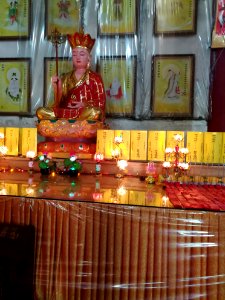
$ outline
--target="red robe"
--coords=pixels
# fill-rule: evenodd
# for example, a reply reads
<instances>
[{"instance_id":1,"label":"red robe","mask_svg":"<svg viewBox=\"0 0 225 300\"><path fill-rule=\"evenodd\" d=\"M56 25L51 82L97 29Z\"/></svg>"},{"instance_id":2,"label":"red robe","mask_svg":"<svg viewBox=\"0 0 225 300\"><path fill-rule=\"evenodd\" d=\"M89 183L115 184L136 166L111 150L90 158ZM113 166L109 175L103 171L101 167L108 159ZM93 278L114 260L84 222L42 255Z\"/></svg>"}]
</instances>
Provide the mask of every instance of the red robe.
<instances>
[{"instance_id":1,"label":"red robe","mask_svg":"<svg viewBox=\"0 0 225 300\"><path fill-rule=\"evenodd\" d=\"M63 94L58 107L54 109L56 117L69 119L70 118L78 118L81 114L85 107L75 108L74 107L77 103L82 102L84 103L86 107L94 107L102 109L103 116L105 113L105 103L106 99L103 82L99 74L89 70L85 74L77 83L74 77L74 72L67 73L62 79Z\"/></svg>"}]
</instances>

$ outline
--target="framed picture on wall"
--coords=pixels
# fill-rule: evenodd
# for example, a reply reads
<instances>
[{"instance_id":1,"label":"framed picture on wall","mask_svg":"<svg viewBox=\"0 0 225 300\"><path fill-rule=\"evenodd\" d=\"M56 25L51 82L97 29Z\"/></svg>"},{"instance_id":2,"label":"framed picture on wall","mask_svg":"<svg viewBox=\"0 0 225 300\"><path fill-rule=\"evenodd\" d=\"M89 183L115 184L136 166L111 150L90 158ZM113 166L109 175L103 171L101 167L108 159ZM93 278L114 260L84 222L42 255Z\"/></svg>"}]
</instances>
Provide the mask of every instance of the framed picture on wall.
<instances>
[{"instance_id":1,"label":"framed picture on wall","mask_svg":"<svg viewBox=\"0 0 225 300\"><path fill-rule=\"evenodd\" d=\"M76 0L72 1L66 0L45 0L45 37L50 38L53 31L56 29L60 34L64 35L68 34L72 34L80 29L81 25L81 18L82 0Z\"/></svg>"},{"instance_id":2,"label":"framed picture on wall","mask_svg":"<svg viewBox=\"0 0 225 300\"><path fill-rule=\"evenodd\" d=\"M30 86L31 82L30 75L31 77L30 68L30 58L0 58L0 112L1 115L30 115L30 95L31 88Z\"/></svg>"},{"instance_id":3,"label":"framed picture on wall","mask_svg":"<svg viewBox=\"0 0 225 300\"><path fill-rule=\"evenodd\" d=\"M98 35L132 35L136 33L137 27L137 7L136 0L131 1L129 0L100 0L100 4L98 14Z\"/></svg>"},{"instance_id":4,"label":"framed picture on wall","mask_svg":"<svg viewBox=\"0 0 225 300\"><path fill-rule=\"evenodd\" d=\"M196 32L197 3L197 0L188 0L184 1L170 0L155 0L155 9L154 34L157 35L163 34L164 35L170 35L195 34Z\"/></svg>"},{"instance_id":5,"label":"framed picture on wall","mask_svg":"<svg viewBox=\"0 0 225 300\"><path fill-rule=\"evenodd\" d=\"M9 40L26 39L30 39L31 23L31 1L29 0L17 1L1 0L0 21L0 40Z\"/></svg>"},{"instance_id":6,"label":"framed picture on wall","mask_svg":"<svg viewBox=\"0 0 225 300\"><path fill-rule=\"evenodd\" d=\"M193 112L193 92L195 59L194 55L190 54L191 55L157 55L153 56L153 60L152 64L153 68L152 75L152 97L151 101L152 117L175 118L192 118Z\"/></svg>"},{"instance_id":7,"label":"framed picture on wall","mask_svg":"<svg viewBox=\"0 0 225 300\"><path fill-rule=\"evenodd\" d=\"M51 81L52 76L56 74L56 59L54 58L49 58L45 57L44 60L44 106L46 106L51 107L54 102L54 94ZM72 70L73 69L73 65L71 59L67 57L63 57L65 58L59 58L58 61L58 68L59 76L61 76L66 73Z\"/></svg>"},{"instance_id":8,"label":"framed picture on wall","mask_svg":"<svg viewBox=\"0 0 225 300\"><path fill-rule=\"evenodd\" d=\"M120 116L125 117L133 116L135 98L136 76L136 56L124 57L126 56L103 57L103 56L99 58L98 65L98 71L101 75L103 80L106 94L106 115L114 117Z\"/></svg>"}]
</instances>

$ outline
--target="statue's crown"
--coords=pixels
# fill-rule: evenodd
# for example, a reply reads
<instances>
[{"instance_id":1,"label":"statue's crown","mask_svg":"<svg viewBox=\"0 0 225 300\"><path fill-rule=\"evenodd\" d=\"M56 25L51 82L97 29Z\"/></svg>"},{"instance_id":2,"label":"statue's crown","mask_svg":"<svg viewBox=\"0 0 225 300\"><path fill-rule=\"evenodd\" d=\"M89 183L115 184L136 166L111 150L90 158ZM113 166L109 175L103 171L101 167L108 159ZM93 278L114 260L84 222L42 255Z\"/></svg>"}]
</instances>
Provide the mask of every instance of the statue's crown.
<instances>
[{"instance_id":1,"label":"statue's crown","mask_svg":"<svg viewBox=\"0 0 225 300\"><path fill-rule=\"evenodd\" d=\"M95 39L92 39L90 35L89 34L85 34L82 32L76 32L73 34L69 34L67 35L68 41L72 49L76 47L80 47L88 49L90 52L95 42Z\"/></svg>"}]
</instances>

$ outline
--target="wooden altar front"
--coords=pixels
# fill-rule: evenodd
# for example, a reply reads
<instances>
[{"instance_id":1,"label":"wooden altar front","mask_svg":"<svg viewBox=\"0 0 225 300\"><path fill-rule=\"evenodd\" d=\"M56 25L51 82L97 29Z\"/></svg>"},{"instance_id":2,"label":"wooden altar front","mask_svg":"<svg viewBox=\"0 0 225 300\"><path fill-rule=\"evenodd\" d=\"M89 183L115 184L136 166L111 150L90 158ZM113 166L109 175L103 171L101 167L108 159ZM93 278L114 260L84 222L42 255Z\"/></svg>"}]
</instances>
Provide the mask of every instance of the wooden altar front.
<instances>
[{"instance_id":1,"label":"wooden altar front","mask_svg":"<svg viewBox=\"0 0 225 300\"><path fill-rule=\"evenodd\" d=\"M75 181L76 185L71 195L71 182L68 184L62 180L40 182L35 178L29 184L34 186L35 194L25 195L24 188L27 177L16 181L4 179L5 189L7 184L17 184L18 196L12 196L14 188L8 189L10 195L2 195L0 199L0 223L33 225L36 231L35 246L35 282L34 299L91 299L134 300L149 299L224 299L225 291L225 214L221 211L182 210L173 208L171 203L159 202L164 192L156 187L149 187L136 178L128 178L123 182L130 194L128 201L109 197L108 204L96 195L96 202L93 198L93 194L99 187L99 181L101 191L107 194L107 189L117 189L121 180L102 176L100 179L93 176L83 176ZM139 197L143 198L143 192L145 196L145 201L140 205L134 201ZM88 192L92 186L92 198ZM140 196L133 196L138 191ZM51 193L52 186L55 193ZM133 199L133 205L129 199Z\"/></svg>"}]
</instances>

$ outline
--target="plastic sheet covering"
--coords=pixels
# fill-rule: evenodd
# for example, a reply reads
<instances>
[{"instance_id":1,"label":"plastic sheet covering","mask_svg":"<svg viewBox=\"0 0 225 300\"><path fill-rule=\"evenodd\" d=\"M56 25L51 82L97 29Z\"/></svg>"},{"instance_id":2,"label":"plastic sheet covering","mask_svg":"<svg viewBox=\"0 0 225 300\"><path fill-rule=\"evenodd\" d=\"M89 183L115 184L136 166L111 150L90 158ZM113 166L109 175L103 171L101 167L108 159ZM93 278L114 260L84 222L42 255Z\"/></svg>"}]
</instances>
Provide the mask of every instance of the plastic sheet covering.
<instances>
[{"instance_id":1,"label":"plastic sheet covering","mask_svg":"<svg viewBox=\"0 0 225 300\"><path fill-rule=\"evenodd\" d=\"M188 210L173 208L168 198L161 198L168 191L157 185L148 185L136 178L126 178L119 180L111 176L104 176L96 177L88 175L82 175L78 178L52 177L45 178L37 174L33 177L25 175L17 181L13 180L10 174L0 181L1 196L0 201L0 222L6 224L33 226L35 232L35 254L34 299L54 299L58 300L83 299L87 300L100 299L136 299L140 300L171 299L224 299L225 291L225 266L224 262L225 248L224 230L225 218L224 211L210 211L210 205L207 211L190 209L197 198L196 192L205 189L205 193L199 195L198 202L203 199L203 208L208 204L207 198L213 200L215 195L215 188L222 192L223 186L183 185L173 191L171 190L179 184L170 184L170 197L180 199L186 197ZM188 198L188 189L191 191Z\"/></svg>"},{"instance_id":2,"label":"plastic sheet covering","mask_svg":"<svg viewBox=\"0 0 225 300\"><path fill-rule=\"evenodd\" d=\"M107 96L107 113L110 118L121 117L124 121L128 118L139 120L152 120L154 116L152 112L152 81L156 76L152 70L152 59L154 55L170 55L193 54L195 58L195 64L193 68L193 96L188 100L193 107L193 115L191 110L188 119L197 120L205 120L209 117L208 106L209 76L210 64L210 51L212 24L212 4L210 0L186 1L190 4L196 4L196 32L189 34L182 33L182 27L179 35L154 34L155 18L156 7L165 7L163 11L165 15L175 14L174 19L183 9L187 14L187 8L183 5L183 1L155 1L151 0L131 1L94 1L90 0L82 1L77 0L69 5L78 7L81 17L81 26L97 40L92 53L92 68L100 71L104 79ZM49 77L54 73L54 66L49 58L55 57L55 50L50 40L46 39L46 31L50 32L47 26L49 22L45 22L47 13L50 21L53 7L56 15L54 21L57 26L68 22L73 13L69 8L69 17L60 15L60 4L67 1L40 1L31 1L32 7L31 30L30 39L26 40L20 38L11 40L7 39L1 40L0 54L1 58L31 58L31 94L29 99L31 103L31 114L35 114L36 109L41 106L49 104L52 100L52 91ZM70 60L71 51L67 41L58 47L60 60L59 69L60 74L72 67ZM15 116L14 118L3 117L0 123L8 126L34 124L34 120L23 117L19 118ZM7 14L8 1L4 0L5 19ZM183 108L178 106L178 118ZM166 113L162 118L174 117ZM22 4L18 1L18 9L20 10ZM182 17L178 17L176 22L180 22ZM122 93L118 93L121 86ZM74 29L78 30L76 23ZM173 5L178 5L176 10ZM167 107L169 112L172 107ZM50 9L46 6L50 3Z\"/></svg>"},{"instance_id":3,"label":"plastic sheet covering","mask_svg":"<svg viewBox=\"0 0 225 300\"><path fill-rule=\"evenodd\" d=\"M224 299L225 288L224 283L225 277L224 254L224 213L217 213L156 208L152 208L106 204L97 204L36 199L8 197L2 196L0 203L1 221L19 224L33 224L36 231L36 256L35 299L122 299L149 299Z\"/></svg>"}]
</instances>

